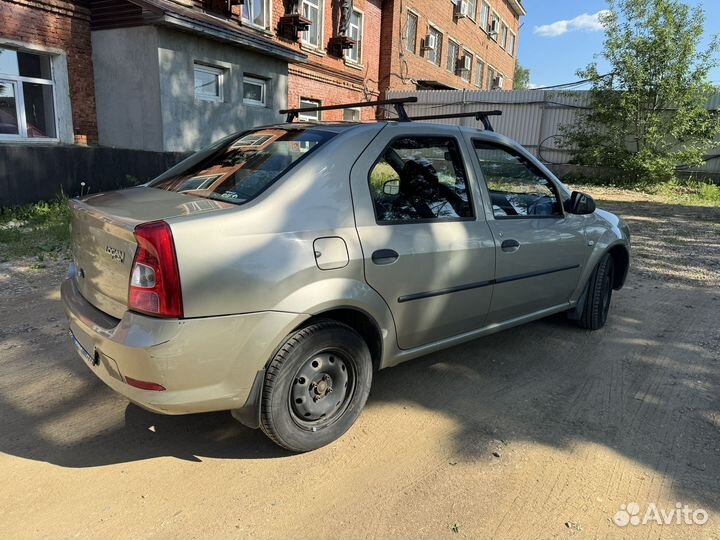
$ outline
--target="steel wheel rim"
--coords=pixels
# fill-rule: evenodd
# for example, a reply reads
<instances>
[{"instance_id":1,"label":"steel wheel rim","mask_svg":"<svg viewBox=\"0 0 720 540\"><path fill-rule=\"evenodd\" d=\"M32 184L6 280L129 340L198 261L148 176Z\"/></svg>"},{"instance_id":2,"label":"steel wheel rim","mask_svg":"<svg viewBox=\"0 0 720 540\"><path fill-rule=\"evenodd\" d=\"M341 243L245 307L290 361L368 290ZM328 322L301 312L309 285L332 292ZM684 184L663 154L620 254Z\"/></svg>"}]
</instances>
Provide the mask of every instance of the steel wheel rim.
<instances>
[{"instance_id":1,"label":"steel wheel rim","mask_svg":"<svg viewBox=\"0 0 720 540\"><path fill-rule=\"evenodd\" d=\"M302 428L314 431L327 426L339 419L348 407L355 390L356 372L353 362L346 355L335 350L326 350L312 355L300 366L292 381L289 393L289 406L292 418Z\"/></svg>"}]
</instances>

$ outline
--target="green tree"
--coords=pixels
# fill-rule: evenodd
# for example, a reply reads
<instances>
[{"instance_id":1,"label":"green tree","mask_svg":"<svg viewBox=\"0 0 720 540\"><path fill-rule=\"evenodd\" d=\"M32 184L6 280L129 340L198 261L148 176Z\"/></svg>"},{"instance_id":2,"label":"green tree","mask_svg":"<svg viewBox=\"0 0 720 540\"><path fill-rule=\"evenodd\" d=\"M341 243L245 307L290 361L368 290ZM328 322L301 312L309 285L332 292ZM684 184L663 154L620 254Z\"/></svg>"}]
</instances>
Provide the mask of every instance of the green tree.
<instances>
[{"instance_id":1,"label":"green tree","mask_svg":"<svg viewBox=\"0 0 720 540\"><path fill-rule=\"evenodd\" d=\"M595 62L577 74L592 81L591 108L580 116L577 124L563 128L561 145L573 151L574 162L582 165L618 167L624 172L626 181L654 183L673 179L678 165L701 165L706 152L720 133L720 121L706 106L708 97L714 90L708 78L709 72L717 63L717 54L720 44L717 36L713 36L707 50L700 51L700 41L704 31L705 15L700 7L692 9L678 0L608 0L609 8L602 20L605 27L604 57L610 65L610 75L602 77Z\"/></svg>"},{"instance_id":2,"label":"green tree","mask_svg":"<svg viewBox=\"0 0 720 540\"><path fill-rule=\"evenodd\" d=\"M529 88L530 80L530 69L523 67L518 61L515 68L513 83L513 90L526 90Z\"/></svg>"}]
</instances>

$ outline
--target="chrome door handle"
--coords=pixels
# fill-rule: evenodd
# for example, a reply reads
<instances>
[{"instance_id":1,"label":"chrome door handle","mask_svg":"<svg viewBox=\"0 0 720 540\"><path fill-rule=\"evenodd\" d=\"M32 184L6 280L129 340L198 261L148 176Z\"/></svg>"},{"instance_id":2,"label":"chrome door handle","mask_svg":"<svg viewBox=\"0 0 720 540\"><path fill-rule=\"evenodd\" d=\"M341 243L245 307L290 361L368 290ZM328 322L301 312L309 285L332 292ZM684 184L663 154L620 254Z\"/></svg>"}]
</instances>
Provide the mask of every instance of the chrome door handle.
<instances>
[{"instance_id":1,"label":"chrome door handle","mask_svg":"<svg viewBox=\"0 0 720 540\"><path fill-rule=\"evenodd\" d=\"M518 250L520 246L520 243L516 240L512 239L508 239L508 240L503 241L501 245L501 249L505 252L514 252Z\"/></svg>"},{"instance_id":2,"label":"chrome door handle","mask_svg":"<svg viewBox=\"0 0 720 540\"><path fill-rule=\"evenodd\" d=\"M399 257L399 255L396 251L389 249L376 250L372 255L372 260L374 264L379 265L388 265L396 262Z\"/></svg>"}]
</instances>

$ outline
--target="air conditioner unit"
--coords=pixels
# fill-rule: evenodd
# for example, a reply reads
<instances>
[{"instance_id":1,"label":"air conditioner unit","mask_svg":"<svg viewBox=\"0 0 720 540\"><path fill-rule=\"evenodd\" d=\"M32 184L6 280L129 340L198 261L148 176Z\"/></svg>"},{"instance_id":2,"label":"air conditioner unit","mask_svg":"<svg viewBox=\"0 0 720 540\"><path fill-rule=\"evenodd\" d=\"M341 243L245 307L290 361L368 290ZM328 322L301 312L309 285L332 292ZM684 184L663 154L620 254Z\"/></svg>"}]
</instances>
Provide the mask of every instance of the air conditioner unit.
<instances>
[{"instance_id":1,"label":"air conditioner unit","mask_svg":"<svg viewBox=\"0 0 720 540\"><path fill-rule=\"evenodd\" d=\"M437 47L437 36L434 34L428 34L425 38L424 43L424 47L422 47L426 50L435 50Z\"/></svg>"},{"instance_id":2,"label":"air conditioner unit","mask_svg":"<svg viewBox=\"0 0 720 540\"><path fill-rule=\"evenodd\" d=\"M489 25L489 33L492 37L492 35L497 36L498 34L498 20L496 19L492 19Z\"/></svg>"},{"instance_id":3,"label":"air conditioner unit","mask_svg":"<svg viewBox=\"0 0 720 540\"><path fill-rule=\"evenodd\" d=\"M466 18L470 16L470 3L466 0L459 0L456 6L456 18Z\"/></svg>"},{"instance_id":4,"label":"air conditioner unit","mask_svg":"<svg viewBox=\"0 0 720 540\"><path fill-rule=\"evenodd\" d=\"M470 72L472 67L472 59L469 55L465 55L458 58L456 62L456 70L458 75L466 74Z\"/></svg>"},{"instance_id":5,"label":"air conditioner unit","mask_svg":"<svg viewBox=\"0 0 720 540\"><path fill-rule=\"evenodd\" d=\"M503 87L504 82L504 78L502 76L498 76L493 79L492 84L492 89L495 90L501 90Z\"/></svg>"}]
</instances>

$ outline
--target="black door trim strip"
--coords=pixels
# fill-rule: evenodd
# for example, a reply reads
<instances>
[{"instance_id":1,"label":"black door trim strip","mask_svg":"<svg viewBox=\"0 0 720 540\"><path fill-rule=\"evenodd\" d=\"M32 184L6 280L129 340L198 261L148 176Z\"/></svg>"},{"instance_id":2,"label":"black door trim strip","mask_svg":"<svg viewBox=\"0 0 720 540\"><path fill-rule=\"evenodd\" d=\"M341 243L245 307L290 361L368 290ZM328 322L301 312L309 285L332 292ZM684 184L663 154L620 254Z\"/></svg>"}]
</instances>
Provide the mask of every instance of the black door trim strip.
<instances>
[{"instance_id":1,"label":"black door trim strip","mask_svg":"<svg viewBox=\"0 0 720 540\"><path fill-rule=\"evenodd\" d=\"M402 303L445 295L463 291L481 288L496 284L501 284L519 280L551 274L579 268L579 264L575 265L557 268L553 269L510 276L494 280L479 282L427 292L415 293L397 298L398 303Z\"/></svg>"}]
</instances>

